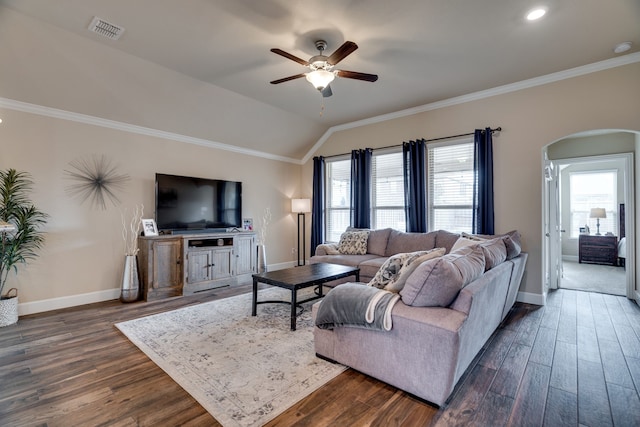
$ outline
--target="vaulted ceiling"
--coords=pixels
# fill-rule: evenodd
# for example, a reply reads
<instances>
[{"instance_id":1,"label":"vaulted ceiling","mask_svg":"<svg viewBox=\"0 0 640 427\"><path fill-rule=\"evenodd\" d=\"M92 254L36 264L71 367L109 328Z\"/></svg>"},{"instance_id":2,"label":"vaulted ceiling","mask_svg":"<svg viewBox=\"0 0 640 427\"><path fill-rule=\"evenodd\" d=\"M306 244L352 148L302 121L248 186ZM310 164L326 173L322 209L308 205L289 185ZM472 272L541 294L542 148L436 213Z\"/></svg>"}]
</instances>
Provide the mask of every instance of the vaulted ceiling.
<instances>
[{"instance_id":1,"label":"vaulted ceiling","mask_svg":"<svg viewBox=\"0 0 640 427\"><path fill-rule=\"evenodd\" d=\"M309 122L317 126L315 139L332 126L406 109L533 78L616 57L613 47L624 40L633 42L632 49L622 55L637 52L640 45L640 0L475 0L296 0L1 0L2 5L100 44L106 45L209 84L220 87L287 112L287 120ZM343 60L338 68L380 75L376 83L339 78L332 83L333 96L324 98L303 78L276 85L268 84L272 80L305 72L302 65L270 52L270 48L279 48L305 60L316 54L314 42L319 39L327 40L327 55L349 39L360 47ZM108 39L86 30L94 15L126 29L118 41ZM316 142L291 136L277 155L303 152ZM526 12L538 4L549 10L542 20L530 22L525 19ZM284 122L271 124L280 128L288 125Z\"/></svg>"}]
</instances>

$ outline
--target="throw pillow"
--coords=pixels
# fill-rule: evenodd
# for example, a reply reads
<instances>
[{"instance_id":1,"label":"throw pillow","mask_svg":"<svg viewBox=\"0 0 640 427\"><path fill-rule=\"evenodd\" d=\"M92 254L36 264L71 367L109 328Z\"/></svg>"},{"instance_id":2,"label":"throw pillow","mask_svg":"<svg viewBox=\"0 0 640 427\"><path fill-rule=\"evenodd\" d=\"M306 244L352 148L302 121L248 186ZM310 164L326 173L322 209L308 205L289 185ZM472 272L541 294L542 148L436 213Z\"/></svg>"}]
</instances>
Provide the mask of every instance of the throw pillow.
<instances>
[{"instance_id":1,"label":"throw pillow","mask_svg":"<svg viewBox=\"0 0 640 427\"><path fill-rule=\"evenodd\" d=\"M342 233L338 246L338 250L341 254L358 255L365 255L367 252L367 243L369 231L349 231Z\"/></svg>"},{"instance_id":2,"label":"throw pillow","mask_svg":"<svg viewBox=\"0 0 640 427\"><path fill-rule=\"evenodd\" d=\"M480 241L481 240L486 240L498 237L502 238L504 242L506 248L507 254L507 260L517 257L521 252L521 237L520 233L516 230L512 230L504 234L498 235L474 235L468 234L463 232L461 235L466 238Z\"/></svg>"},{"instance_id":3,"label":"throw pillow","mask_svg":"<svg viewBox=\"0 0 640 427\"><path fill-rule=\"evenodd\" d=\"M456 253L451 253L442 257L429 260L420 264L408 279L400 294L404 303L413 306L432 306L448 307L455 299L461 289L484 273L485 261L482 249L476 245L459 249Z\"/></svg>"},{"instance_id":4,"label":"throw pillow","mask_svg":"<svg viewBox=\"0 0 640 427\"><path fill-rule=\"evenodd\" d=\"M416 251L418 252L401 253L390 256L382 265L368 284L368 286L372 286L383 289L389 284L396 280L404 264L409 262L414 259L429 252L430 251Z\"/></svg>"},{"instance_id":5,"label":"throw pillow","mask_svg":"<svg viewBox=\"0 0 640 427\"><path fill-rule=\"evenodd\" d=\"M450 252L454 252L459 249L464 247L478 244L480 241L479 239L475 240L464 236L460 236L456 241L452 247Z\"/></svg>"},{"instance_id":6,"label":"throw pillow","mask_svg":"<svg viewBox=\"0 0 640 427\"><path fill-rule=\"evenodd\" d=\"M502 237L498 237L490 240L484 240L478 244L481 248L485 257L485 272L504 262L507 258L507 252L504 240Z\"/></svg>"},{"instance_id":7,"label":"throw pillow","mask_svg":"<svg viewBox=\"0 0 640 427\"><path fill-rule=\"evenodd\" d=\"M426 252L428 253L407 260L400 270L397 276L397 279L389 282L384 289L398 294L403 288L407 280L419 265L429 260L443 256L446 252L446 248L435 248L433 249Z\"/></svg>"}]
</instances>

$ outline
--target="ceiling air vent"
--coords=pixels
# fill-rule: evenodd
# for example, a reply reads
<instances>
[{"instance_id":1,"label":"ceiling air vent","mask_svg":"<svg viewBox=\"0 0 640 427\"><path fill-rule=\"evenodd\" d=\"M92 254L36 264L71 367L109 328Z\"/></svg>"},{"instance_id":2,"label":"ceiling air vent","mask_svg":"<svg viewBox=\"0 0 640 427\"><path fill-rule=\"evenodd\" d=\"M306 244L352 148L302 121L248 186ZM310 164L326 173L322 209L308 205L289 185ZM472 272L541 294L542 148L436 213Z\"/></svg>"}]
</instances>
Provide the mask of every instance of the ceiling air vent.
<instances>
[{"instance_id":1,"label":"ceiling air vent","mask_svg":"<svg viewBox=\"0 0 640 427\"><path fill-rule=\"evenodd\" d=\"M103 36L113 40L118 40L122 34L125 30L124 28L108 22L98 17L94 17L89 26L88 27L89 30Z\"/></svg>"}]
</instances>

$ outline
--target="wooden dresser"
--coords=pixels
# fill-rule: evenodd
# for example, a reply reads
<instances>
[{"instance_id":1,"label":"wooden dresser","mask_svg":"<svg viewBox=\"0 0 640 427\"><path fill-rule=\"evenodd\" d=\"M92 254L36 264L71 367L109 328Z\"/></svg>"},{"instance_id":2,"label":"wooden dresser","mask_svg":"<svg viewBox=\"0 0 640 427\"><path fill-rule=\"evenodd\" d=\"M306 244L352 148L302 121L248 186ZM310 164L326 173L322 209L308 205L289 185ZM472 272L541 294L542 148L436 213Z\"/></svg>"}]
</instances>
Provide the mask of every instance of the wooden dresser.
<instances>
[{"instance_id":1,"label":"wooden dresser","mask_svg":"<svg viewBox=\"0 0 640 427\"><path fill-rule=\"evenodd\" d=\"M591 263L617 266L617 236L595 235L580 234L579 237L579 263Z\"/></svg>"}]
</instances>

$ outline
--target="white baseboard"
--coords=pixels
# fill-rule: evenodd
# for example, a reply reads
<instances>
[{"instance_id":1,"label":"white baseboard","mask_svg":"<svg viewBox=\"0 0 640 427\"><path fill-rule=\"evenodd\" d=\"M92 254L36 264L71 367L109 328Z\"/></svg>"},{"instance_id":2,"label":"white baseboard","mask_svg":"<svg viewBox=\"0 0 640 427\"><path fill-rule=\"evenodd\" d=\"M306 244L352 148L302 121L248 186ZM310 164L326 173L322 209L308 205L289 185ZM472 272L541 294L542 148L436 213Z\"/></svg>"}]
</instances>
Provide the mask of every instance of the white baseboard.
<instances>
[{"instance_id":1,"label":"white baseboard","mask_svg":"<svg viewBox=\"0 0 640 427\"><path fill-rule=\"evenodd\" d=\"M516 300L519 302L536 305L540 305L541 306L545 305L546 299L546 295L524 292L518 292Z\"/></svg>"},{"instance_id":2,"label":"white baseboard","mask_svg":"<svg viewBox=\"0 0 640 427\"><path fill-rule=\"evenodd\" d=\"M117 299L120 297L121 290L117 288L107 290L88 293L55 298L18 304L18 312L19 316L33 314L60 309ZM288 262L268 265L268 270L273 271L296 266L296 261Z\"/></svg>"},{"instance_id":3,"label":"white baseboard","mask_svg":"<svg viewBox=\"0 0 640 427\"><path fill-rule=\"evenodd\" d=\"M563 261L579 262L577 261L579 260L578 256L564 255L562 257Z\"/></svg>"},{"instance_id":4,"label":"white baseboard","mask_svg":"<svg viewBox=\"0 0 640 427\"><path fill-rule=\"evenodd\" d=\"M107 290L55 298L18 304L18 312L19 316L44 312L53 310L67 308L87 304L117 299L120 297L120 289L116 288Z\"/></svg>"}]
</instances>

